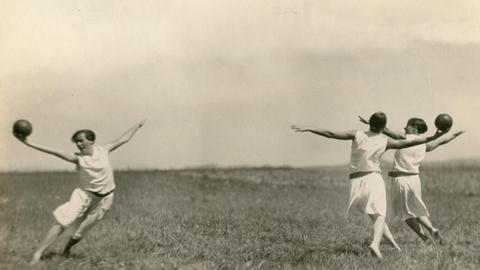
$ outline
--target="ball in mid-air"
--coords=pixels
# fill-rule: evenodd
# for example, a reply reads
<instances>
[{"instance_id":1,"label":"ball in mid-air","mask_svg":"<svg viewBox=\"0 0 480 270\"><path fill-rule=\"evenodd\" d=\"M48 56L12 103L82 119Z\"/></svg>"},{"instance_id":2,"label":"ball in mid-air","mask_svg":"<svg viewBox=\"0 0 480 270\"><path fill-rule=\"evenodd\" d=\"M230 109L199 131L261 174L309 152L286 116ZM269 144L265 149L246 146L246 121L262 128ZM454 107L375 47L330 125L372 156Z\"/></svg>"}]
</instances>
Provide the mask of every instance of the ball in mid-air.
<instances>
[{"instance_id":1,"label":"ball in mid-air","mask_svg":"<svg viewBox=\"0 0 480 270\"><path fill-rule=\"evenodd\" d=\"M453 123L453 120L451 116L447 114L439 114L435 119L435 126L436 126L438 130L445 131L450 129Z\"/></svg>"},{"instance_id":2,"label":"ball in mid-air","mask_svg":"<svg viewBox=\"0 0 480 270\"><path fill-rule=\"evenodd\" d=\"M25 137L29 136L32 133L33 129L32 125L29 121L24 119L16 120L13 126L13 133L20 136Z\"/></svg>"}]
</instances>

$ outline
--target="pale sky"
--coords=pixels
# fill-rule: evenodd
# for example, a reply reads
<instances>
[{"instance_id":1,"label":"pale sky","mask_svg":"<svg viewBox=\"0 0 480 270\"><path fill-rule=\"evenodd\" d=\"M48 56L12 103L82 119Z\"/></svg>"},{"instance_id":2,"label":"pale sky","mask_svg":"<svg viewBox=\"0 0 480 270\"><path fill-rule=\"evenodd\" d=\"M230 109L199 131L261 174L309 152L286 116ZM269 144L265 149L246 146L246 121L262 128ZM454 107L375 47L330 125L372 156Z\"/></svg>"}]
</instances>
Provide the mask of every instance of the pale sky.
<instances>
[{"instance_id":1,"label":"pale sky","mask_svg":"<svg viewBox=\"0 0 480 270\"><path fill-rule=\"evenodd\" d=\"M365 129L357 120L357 115L367 116L376 111L385 111L390 129L401 130L410 116L424 118L434 132L433 120L438 113L449 113L454 119L454 130L466 130L467 134L427 155L427 161L480 157L480 145L475 139L480 138L480 92L477 88L480 84L480 2L463 0L396 1L254 0L126 1L48 1L18 0L2 3L0 33L0 171L71 169L71 164L28 148L14 139L11 134L12 123L19 118L29 119L35 128L30 141L69 152L77 151L69 139L77 129L92 128L97 134L97 145L111 141L138 121L147 117L147 123L129 143L111 154L114 168L177 168L210 164L225 166L293 165L302 166L345 164L349 161L350 142L330 140L311 134L298 134L290 130L290 124L308 124L334 130Z\"/></svg>"}]
</instances>

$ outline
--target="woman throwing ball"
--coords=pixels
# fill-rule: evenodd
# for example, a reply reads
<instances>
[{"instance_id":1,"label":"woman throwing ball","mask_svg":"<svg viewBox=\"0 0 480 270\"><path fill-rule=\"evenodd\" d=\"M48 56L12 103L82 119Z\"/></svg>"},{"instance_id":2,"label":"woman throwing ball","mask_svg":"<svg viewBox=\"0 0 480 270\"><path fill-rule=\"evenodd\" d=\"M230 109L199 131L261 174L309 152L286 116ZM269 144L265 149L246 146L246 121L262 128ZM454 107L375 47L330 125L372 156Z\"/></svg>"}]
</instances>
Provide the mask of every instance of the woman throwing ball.
<instances>
[{"instance_id":1,"label":"woman throwing ball","mask_svg":"<svg viewBox=\"0 0 480 270\"><path fill-rule=\"evenodd\" d=\"M113 202L115 186L113 171L110 163L109 154L111 152L129 141L144 123L143 120L121 135L118 139L110 143L100 146L94 145L95 141L95 133L87 129L78 131L74 133L71 139L76 145L80 153L69 154L30 142L21 134L14 133L15 137L27 146L37 150L60 158L76 165L80 180L79 185L73 192L69 201L57 208L53 213L56 220L55 224L51 227L42 243L33 256L31 263L32 265L39 262L45 250L52 245L68 226L75 224L79 224L76 230L67 243L63 252L67 257L70 253L70 249L84 237L86 232L95 224L104 217L105 213L111 208Z\"/></svg>"},{"instance_id":2,"label":"woman throwing ball","mask_svg":"<svg viewBox=\"0 0 480 270\"><path fill-rule=\"evenodd\" d=\"M381 158L385 151L389 149L399 149L421 144L434 140L444 134L438 130L434 136L426 138L418 138L414 140L396 140L384 137L382 133L386 125L387 120L386 115L382 112L376 112L370 118L369 123L370 127L368 131L353 130L344 132L335 132L316 128L297 126L291 126L297 132L310 132L328 138L342 140L352 140L351 150L350 173L349 177L351 180L350 198L348 210L354 208L368 215L371 219L373 223L373 238L369 248L372 254L378 258L383 258L379 248L382 235L396 248L400 249L396 243L388 227L385 223L386 210L387 208L385 186L381 174L380 166Z\"/></svg>"},{"instance_id":3,"label":"woman throwing ball","mask_svg":"<svg viewBox=\"0 0 480 270\"><path fill-rule=\"evenodd\" d=\"M389 172L389 176L393 178L391 192L394 215L402 218L413 231L424 241L429 239L422 229L421 225L426 228L435 240L442 244L442 239L438 229L434 227L429 219L429 212L422 198L421 183L419 176L419 168L426 155L426 152L431 152L439 146L448 143L457 137L464 133L464 131L459 131L447 135L439 139L420 145L404 149L396 150L393 163L393 170ZM423 119L417 118L410 118L404 129L405 133L398 132L394 132L386 128L382 132L393 139L402 139L408 141L417 139L428 130L427 125ZM445 127L439 124L439 120L436 120L436 126L447 132L451 126L451 119ZM360 121L369 124L366 120L360 117ZM445 117L443 113L440 117Z\"/></svg>"}]
</instances>

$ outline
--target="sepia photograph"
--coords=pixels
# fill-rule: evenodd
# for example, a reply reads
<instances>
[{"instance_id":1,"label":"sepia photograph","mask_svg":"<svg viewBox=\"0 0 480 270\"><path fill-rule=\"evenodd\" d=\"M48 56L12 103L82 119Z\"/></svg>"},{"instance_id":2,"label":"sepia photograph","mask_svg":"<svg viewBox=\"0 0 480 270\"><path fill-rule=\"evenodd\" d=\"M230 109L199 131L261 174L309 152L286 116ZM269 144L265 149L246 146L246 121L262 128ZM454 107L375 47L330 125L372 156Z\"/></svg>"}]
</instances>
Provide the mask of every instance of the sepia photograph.
<instances>
[{"instance_id":1,"label":"sepia photograph","mask_svg":"<svg viewBox=\"0 0 480 270\"><path fill-rule=\"evenodd\" d=\"M479 1L281 0L214 0L60 1L6 0L0 10L0 250L0 269L203 269L207 270L314 269L480 269L480 142L480 89L480 5Z\"/></svg>"}]
</instances>

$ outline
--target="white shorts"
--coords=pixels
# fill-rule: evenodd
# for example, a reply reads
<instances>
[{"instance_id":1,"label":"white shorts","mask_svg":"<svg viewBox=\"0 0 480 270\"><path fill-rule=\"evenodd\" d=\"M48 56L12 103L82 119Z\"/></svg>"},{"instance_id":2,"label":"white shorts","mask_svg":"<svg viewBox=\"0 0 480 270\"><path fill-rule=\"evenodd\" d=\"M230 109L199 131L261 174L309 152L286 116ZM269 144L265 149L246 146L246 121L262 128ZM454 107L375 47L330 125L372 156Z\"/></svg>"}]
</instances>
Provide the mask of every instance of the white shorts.
<instances>
[{"instance_id":1,"label":"white shorts","mask_svg":"<svg viewBox=\"0 0 480 270\"><path fill-rule=\"evenodd\" d=\"M410 176L401 176L393 178L391 189L392 203L392 208L394 215L399 217L403 219L414 218L422 216L429 216L428 210L425 204L422 199L421 190L421 184L420 179L418 175L412 175Z\"/></svg>"},{"instance_id":2,"label":"white shorts","mask_svg":"<svg viewBox=\"0 0 480 270\"><path fill-rule=\"evenodd\" d=\"M387 207L385 185L381 174L376 172L372 172L372 173L359 177L350 180L351 182L350 198L349 205L347 211L347 216L350 211L353 208L363 213L368 214L377 214L382 216L386 216Z\"/></svg>"},{"instance_id":3,"label":"white shorts","mask_svg":"<svg viewBox=\"0 0 480 270\"><path fill-rule=\"evenodd\" d=\"M114 197L113 192L106 196L101 198L79 188L76 188L72 193L69 201L60 206L54 210L53 214L56 219L61 225L66 226L70 225L78 219L83 217L87 214L96 214L98 217L98 219L102 219L105 214L112 206Z\"/></svg>"}]
</instances>

